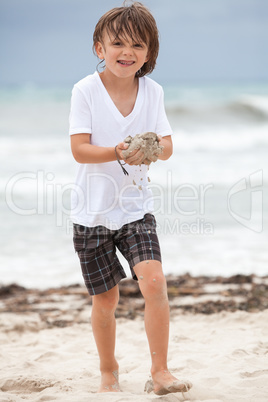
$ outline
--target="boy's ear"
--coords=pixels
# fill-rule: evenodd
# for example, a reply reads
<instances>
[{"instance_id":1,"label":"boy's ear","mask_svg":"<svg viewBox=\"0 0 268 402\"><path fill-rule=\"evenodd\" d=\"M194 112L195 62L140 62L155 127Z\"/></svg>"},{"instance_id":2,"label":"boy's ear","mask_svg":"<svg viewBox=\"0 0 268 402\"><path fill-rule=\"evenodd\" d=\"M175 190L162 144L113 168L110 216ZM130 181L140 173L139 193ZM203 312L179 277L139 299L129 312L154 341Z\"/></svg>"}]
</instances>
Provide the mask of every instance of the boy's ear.
<instances>
[{"instance_id":1,"label":"boy's ear","mask_svg":"<svg viewBox=\"0 0 268 402\"><path fill-rule=\"evenodd\" d=\"M95 50L98 57L98 58L103 59L104 59L104 50L102 45L101 42L97 42L95 46Z\"/></svg>"}]
</instances>

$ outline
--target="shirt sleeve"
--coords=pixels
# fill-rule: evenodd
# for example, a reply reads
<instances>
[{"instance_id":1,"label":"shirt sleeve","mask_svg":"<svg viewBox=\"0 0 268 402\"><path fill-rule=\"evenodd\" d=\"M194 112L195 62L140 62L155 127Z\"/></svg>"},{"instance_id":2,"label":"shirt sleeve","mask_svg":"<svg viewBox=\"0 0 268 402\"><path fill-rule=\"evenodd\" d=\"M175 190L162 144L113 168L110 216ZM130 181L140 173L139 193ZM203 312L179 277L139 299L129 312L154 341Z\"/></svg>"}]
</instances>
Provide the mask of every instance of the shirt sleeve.
<instances>
[{"instance_id":1,"label":"shirt sleeve","mask_svg":"<svg viewBox=\"0 0 268 402\"><path fill-rule=\"evenodd\" d=\"M166 136L171 135L173 134L172 129L166 115L164 103L164 92L162 88L161 86L161 89L158 108L158 115L156 128L156 132L157 134L162 136L162 137Z\"/></svg>"},{"instance_id":2,"label":"shirt sleeve","mask_svg":"<svg viewBox=\"0 0 268 402\"><path fill-rule=\"evenodd\" d=\"M71 104L69 119L69 133L70 135L82 133L87 133L92 134L92 117L89 103L86 98L82 91L75 85L72 91Z\"/></svg>"}]
</instances>

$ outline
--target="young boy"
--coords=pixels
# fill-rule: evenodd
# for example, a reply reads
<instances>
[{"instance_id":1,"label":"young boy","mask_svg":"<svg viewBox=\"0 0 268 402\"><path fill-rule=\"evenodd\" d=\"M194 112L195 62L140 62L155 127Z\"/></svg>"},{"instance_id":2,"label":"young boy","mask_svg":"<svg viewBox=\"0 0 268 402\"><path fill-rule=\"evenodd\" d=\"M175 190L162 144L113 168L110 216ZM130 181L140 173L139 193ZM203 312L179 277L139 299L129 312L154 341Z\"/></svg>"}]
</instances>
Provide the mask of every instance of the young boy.
<instances>
[{"instance_id":1,"label":"young boy","mask_svg":"<svg viewBox=\"0 0 268 402\"><path fill-rule=\"evenodd\" d=\"M100 60L105 62L105 67L101 73L96 72L79 81L74 87L72 94L70 121L71 146L74 158L78 163L77 186L72 195L72 218L74 225L74 245L79 257L85 283L93 301L91 322L100 360L101 382L99 392L120 392L118 377L119 366L114 354L115 350L115 312L119 297L118 282L126 275L115 253L118 248L128 262L134 279L139 279L139 286L145 300L145 327L150 349L152 364L151 369L152 381L147 387L147 391L153 390L156 394L161 395L171 392L185 392L192 386L189 382L177 380L167 369L167 359L169 328L169 308L165 278L162 270L161 257L153 211L152 193L148 186L147 170L151 160L145 160L142 164L144 153L140 150L135 150L125 159L122 152L129 146L123 142L127 136L147 132L156 132L164 149L158 159L167 160L172 154L171 129L165 113L163 99L163 90L157 83L145 76L154 70L159 47L157 26L151 12L140 3L136 2L129 6L114 8L101 17L95 28L93 39L93 48Z\"/></svg>"}]
</instances>

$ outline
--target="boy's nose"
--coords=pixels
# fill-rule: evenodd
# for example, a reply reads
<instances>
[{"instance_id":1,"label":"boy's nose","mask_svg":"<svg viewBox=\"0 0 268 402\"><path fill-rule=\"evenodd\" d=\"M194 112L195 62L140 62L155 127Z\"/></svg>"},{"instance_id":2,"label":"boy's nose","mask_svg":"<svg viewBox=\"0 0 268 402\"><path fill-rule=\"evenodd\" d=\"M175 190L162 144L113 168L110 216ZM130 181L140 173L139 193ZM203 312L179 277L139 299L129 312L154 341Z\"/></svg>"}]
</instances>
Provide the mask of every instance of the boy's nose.
<instances>
[{"instance_id":1,"label":"boy's nose","mask_svg":"<svg viewBox=\"0 0 268 402\"><path fill-rule=\"evenodd\" d=\"M131 55L133 54L133 50L131 46L125 46L123 50L123 54L126 55Z\"/></svg>"}]
</instances>

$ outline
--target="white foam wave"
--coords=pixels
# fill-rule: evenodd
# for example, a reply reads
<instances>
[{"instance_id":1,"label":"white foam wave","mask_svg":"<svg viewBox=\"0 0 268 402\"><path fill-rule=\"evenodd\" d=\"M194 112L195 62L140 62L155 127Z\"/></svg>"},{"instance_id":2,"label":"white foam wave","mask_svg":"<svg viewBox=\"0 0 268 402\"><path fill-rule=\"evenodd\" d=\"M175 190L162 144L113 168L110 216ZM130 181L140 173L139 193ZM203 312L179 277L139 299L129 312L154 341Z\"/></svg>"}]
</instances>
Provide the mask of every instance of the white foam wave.
<instances>
[{"instance_id":1,"label":"white foam wave","mask_svg":"<svg viewBox=\"0 0 268 402\"><path fill-rule=\"evenodd\" d=\"M264 125L260 126L254 126L253 128L249 128L242 126L234 131L224 127L219 127L214 130L210 128L196 130L195 132L183 130L177 130L173 136L174 148L179 152L183 151L206 152L208 153L212 151L227 152L236 152L238 153L247 151L254 152L261 150L268 147L268 125Z\"/></svg>"},{"instance_id":2,"label":"white foam wave","mask_svg":"<svg viewBox=\"0 0 268 402\"><path fill-rule=\"evenodd\" d=\"M268 119L268 97L263 96L259 96L245 95L240 98L237 102L233 104L235 108L236 106L239 107L239 106L246 111L250 113L253 113L261 117L267 117Z\"/></svg>"},{"instance_id":3,"label":"white foam wave","mask_svg":"<svg viewBox=\"0 0 268 402\"><path fill-rule=\"evenodd\" d=\"M183 102L179 101L168 104L166 108L167 112L171 117L176 116L181 118L184 120L190 119L199 124L205 121L209 124L222 122L223 124L234 123L237 121L248 122L246 121L259 122L268 121L268 96L252 95L242 95L234 99L231 99L226 102L217 102L212 99L200 102Z\"/></svg>"}]
</instances>

